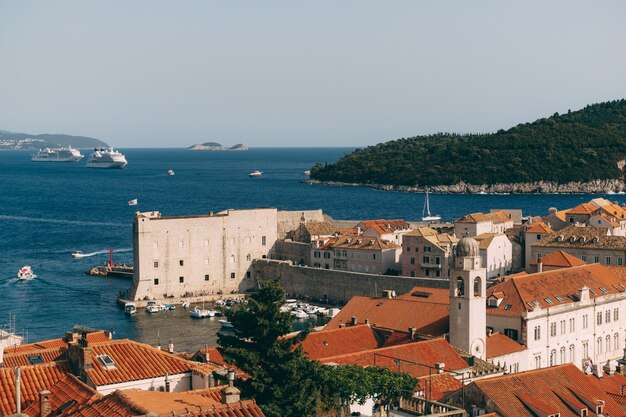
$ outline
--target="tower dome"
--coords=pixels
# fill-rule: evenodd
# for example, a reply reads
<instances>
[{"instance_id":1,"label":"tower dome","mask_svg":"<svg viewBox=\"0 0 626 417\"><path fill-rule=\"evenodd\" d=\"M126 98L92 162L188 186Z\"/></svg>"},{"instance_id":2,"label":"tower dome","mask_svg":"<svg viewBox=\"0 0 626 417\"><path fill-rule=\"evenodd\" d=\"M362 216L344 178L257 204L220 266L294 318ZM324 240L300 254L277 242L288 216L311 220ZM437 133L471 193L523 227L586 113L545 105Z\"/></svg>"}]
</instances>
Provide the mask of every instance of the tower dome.
<instances>
[{"instance_id":1,"label":"tower dome","mask_svg":"<svg viewBox=\"0 0 626 417\"><path fill-rule=\"evenodd\" d=\"M480 256L480 252L479 243L474 239L469 237L465 237L460 240L457 244L456 249L456 257L471 257Z\"/></svg>"}]
</instances>

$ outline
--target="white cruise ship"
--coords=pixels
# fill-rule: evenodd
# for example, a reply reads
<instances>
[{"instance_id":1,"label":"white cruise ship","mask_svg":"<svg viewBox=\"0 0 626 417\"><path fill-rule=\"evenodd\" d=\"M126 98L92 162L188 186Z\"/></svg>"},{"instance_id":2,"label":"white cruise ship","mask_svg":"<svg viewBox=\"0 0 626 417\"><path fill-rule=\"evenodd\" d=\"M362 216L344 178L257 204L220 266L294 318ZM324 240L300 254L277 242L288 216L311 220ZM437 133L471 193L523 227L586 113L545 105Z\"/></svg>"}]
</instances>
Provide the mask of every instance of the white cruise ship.
<instances>
[{"instance_id":1,"label":"white cruise ship","mask_svg":"<svg viewBox=\"0 0 626 417\"><path fill-rule=\"evenodd\" d=\"M71 147L65 148L64 147L58 148L49 148L41 149L33 156L31 160L37 162L75 162L80 161L83 157L79 150L75 149Z\"/></svg>"},{"instance_id":2,"label":"white cruise ship","mask_svg":"<svg viewBox=\"0 0 626 417\"><path fill-rule=\"evenodd\" d=\"M127 165L127 161L124 155L119 152L112 149L96 148L92 154L90 155L86 165L87 167L96 168L123 168Z\"/></svg>"}]
</instances>

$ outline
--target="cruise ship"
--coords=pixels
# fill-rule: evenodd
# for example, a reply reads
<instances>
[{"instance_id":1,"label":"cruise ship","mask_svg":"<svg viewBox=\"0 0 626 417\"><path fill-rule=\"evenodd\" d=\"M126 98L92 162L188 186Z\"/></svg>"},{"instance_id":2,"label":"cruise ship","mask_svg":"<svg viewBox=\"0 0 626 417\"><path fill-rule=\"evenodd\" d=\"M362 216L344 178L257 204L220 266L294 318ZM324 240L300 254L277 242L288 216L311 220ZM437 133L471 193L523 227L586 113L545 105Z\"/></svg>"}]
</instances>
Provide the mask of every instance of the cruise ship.
<instances>
[{"instance_id":1,"label":"cruise ship","mask_svg":"<svg viewBox=\"0 0 626 417\"><path fill-rule=\"evenodd\" d=\"M127 161L124 155L119 152L112 149L99 148L95 148L93 153L90 155L86 165L87 167L96 168L123 168L127 165Z\"/></svg>"},{"instance_id":2,"label":"cruise ship","mask_svg":"<svg viewBox=\"0 0 626 417\"><path fill-rule=\"evenodd\" d=\"M71 147L65 148L64 147L58 148L49 148L41 149L33 156L31 160L37 162L75 162L80 161L83 157L79 150L75 149Z\"/></svg>"}]
</instances>

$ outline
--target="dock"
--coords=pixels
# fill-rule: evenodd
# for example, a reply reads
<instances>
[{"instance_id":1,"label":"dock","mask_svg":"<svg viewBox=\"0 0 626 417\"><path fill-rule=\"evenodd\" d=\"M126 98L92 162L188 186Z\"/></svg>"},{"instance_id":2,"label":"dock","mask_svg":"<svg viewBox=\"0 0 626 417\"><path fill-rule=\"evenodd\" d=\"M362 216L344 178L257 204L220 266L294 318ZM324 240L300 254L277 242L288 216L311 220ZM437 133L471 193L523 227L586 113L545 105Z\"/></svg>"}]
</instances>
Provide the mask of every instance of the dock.
<instances>
[{"instance_id":1,"label":"dock","mask_svg":"<svg viewBox=\"0 0 626 417\"><path fill-rule=\"evenodd\" d=\"M244 297L251 294L249 293L237 293L233 294L215 294L198 296L165 298L146 300L131 300L126 298L124 293L120 295L117 300L118 305L123 306L127 303L133 303L138 309L146 306L148 302L153 301L157 304L165 304L180 305L185 302L188 302L193 304L197 304L205 302L210 303L220 300L225 300Z\"/></svg>"},{"instance_id":2,"label":"dock","mask_svg":"<svg viewBox=\"0 0 626 417\"><path fill-rule=\"evenodd\" d=\"M105 265L97 266L86 271L85 272L87 275L105 277L118 277L132 279L134 271L133 265L117 264L110 265L106 263Z\"/></svg>"}]
</instances>

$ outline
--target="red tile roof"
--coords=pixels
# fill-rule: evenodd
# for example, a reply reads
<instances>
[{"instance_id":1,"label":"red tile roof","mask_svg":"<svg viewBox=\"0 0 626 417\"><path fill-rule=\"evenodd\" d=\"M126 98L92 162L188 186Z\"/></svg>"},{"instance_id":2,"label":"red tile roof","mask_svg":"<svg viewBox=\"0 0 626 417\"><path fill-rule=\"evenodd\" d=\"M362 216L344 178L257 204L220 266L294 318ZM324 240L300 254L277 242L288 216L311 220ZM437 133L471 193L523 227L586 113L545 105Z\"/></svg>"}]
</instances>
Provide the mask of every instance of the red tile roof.
<instances>
[{"instance_id":1,"label":"red tile roof","mask_svg":"<svg viewBox=\"0 0 626 417\"><path fill-rule=\"evenodd\" d=\"M79 380L73 375L67 374L49 389L50 393L51 410L53 411L53 415L67 415L90 402L102 397L99 393ZM23 412L31 417L39 417L40 407L39 401L35 401L29 406ZM65 408L62 412L57 412L58 409L72 400L74 404Z\"/></svg>"},{"instance_id":2,"label":"red tile roof","mask_svg":"<svg viewBox=\"0 0 626 417\"><path fill-rule=\"evenodd\" d=\"M317 332L313 332L307 335L306 339L302 342L301 346L308 357L313 360L319 360L323 358L350 353L365 351L381 347L382 342L373 329L367 325L360 325Z\"/></svg>"},{"instance_id":3,"label":"red tile roof","mask_svg":"<svg viewBox=\"0 0 626 417\"><path fill-rule=\"evenodd\" d=\"M45 349L68 347L68 344L65 338L58 338L32 343L19 345L5 348L4 353L15 353L34 352ZM86 336L88 343L103 342L111 340L107 332L103 331L97 331L95 332L87 333Z\"/></svg>"},{"instance_id":4,"label":"red tile roof","mask_svg":"<svg viewBox=\"0 0 626 417\"><path fill-rule=\"evenodd\" d=\"M395 298L397 299L420 302L435 303L440 304L449 305L450 290L448 289L424 287L420 286L416 286L408 292L398 296Z\"/></svg>"},{"instance_id":5,"label":"red tile roof","mask_svg":"<svg viewBox=\"0 0 626 417\"><path fill-rule=\"evenodd\" d=\"M486 351L487 359L491 359L497 357L521 351L528 349L526 346L522 345L503 334L496 332L488 336L486 340Z\"/></svg>"},{"instance_id":6,"label":"red tile roof","mask_svg":"<svg viewBox=\"0 0 626 417\"><path fill-rule=\"evenodd\" d=\"M601 386L603 390L613 398L617 402L622 405L626 405L626 377L618 373L611 375L604 373L602 378L599 378L592 374L586 376L595 383Z\"/></svg>"},{"instance_id":7,"label":"red tile roof","mask_svg":"<svg viewBox=\"0 0 626 417\"><path fill-rule=\"evenodd\" d=\"M429 340L417 342L360 352L324 358L321 362L328 364L334 363L339 364L354 364L362 366L376 366L385 367L395 371L404 372L416 377L428 375L431 371L429 367L434 368L436 363L443 362L446 370L456 371L470 367L456 350L443 338ZM395 359L401 360L399 365Z\"/></svg>"},{"instance_id":8,"label":"red tile roof","mask_svg":"<svg viewBox=\"0 0 626 417\"><path fill-rule=\"evenodd\" d=\"M470 385L470 389L476 388L484 394L492 405L504 417L535 417L529 406L547 407L551 410L560 412L561 417L580 417L566 403L562 398L566 397L573 397L582 403L587 399L595 403L600 399L605 401L604 415L615 417L620 416L626 416L626 411L603 391L602 386L590 379L572 363L558 366L475 381ZM595 416L595 410L589 409L589 416Z\"/></svg>"},{"instance_id":9,"label":"red tile roof","mask_svg":"<svg viewBox=\"0 0 626 417\"><path fill-rule=\"evenodd\" d=\"M371 237L357 236L343 235L336 238L330 239L328 244L324 245L334 248L366 250L373 250L380 251L390 249L397 249L401 247L399 245L377 237Z\"/></svg>"},{"instance_id":10,"label":"red tile roof","mask_svg":"<svg viewBox=\"0 0 626 417\"><path fill-rule=\"evenodd\" d=\"M449 332L449 304L423 301L417 297L413 300L398 298L393 299L370 297L356 296L351 299L331 321L325 326L324 330L336 329L341 324L348 324L353 316L357 318L358 324L363 324L367 318L372 326L397 330L407 332L409 327L415 327L418 333L439 336Z\"/></svg>"},{"instance_id":11,"label":"red tile roof","mask_svg":"<svg viewBox=\"0 0 626 417\"><path fill-rule=\"evenodd\" d=\"M424 393L425 398L432 401L439 401L445 397L459 390L463 387L463 383L448 372L445 372L440 374L435 374L431 376L426 376L419 379L418 386Z\"/></svg>"},{"instance_id":12,"label":"red tile roof","mask_svg":"<svg viewBox=\"0 0 626 417\"><path fill-rule=\"evenodd\" d=\"M52 363L20 367L21 373L21 395L22 407L25 408L34 401L38 400L38 393L43 390L48 390L61 379L65 377L70 371L69 365L65 362L54 362ZM15 413L15 374L13 368L4 368L0 367L0 415L9 415Z\"/></svg>"},{"instance_id":13,"label":"red tile roof","mask_svg":"<svg viewBox=\"0 0 626 417\"><path fill-rule=\"evenodd\" d=\"M358 224L362 229L366 230L370 228L376 230L380 234L386 234L393 233L397 231L406 230L410 230L411 228L410 224L404 220L400 219L392 220L378 219L376 220L369 220L363 221Z\"/></svg>"},{"instance_id":14,"label":"red tile roof","mask_svg":"<svg viewBox=\"0 0 626 417\"><path fill-rule=\"evenodd\" d=\"M626 274L616 273L616 269L597 264L588 264L569 268L559 269L532 274L511 276L507 279L490 287L487 291L487 298L498 291L504 293L504 298L498 307L487 307L487 314L517 317L528 311L533 311L535 307L548 308L578 301L578 293L581 288L586 286L593 290L589 295L591 299L626 292Z\"/></svg>"},{"instance_id":15,"label":"red tile roof","mask_svg":"<svg viewBox=\"0 0 626 417\"><path fill-rule=\"evenodd\" d=\"M544 266L566 268L576 266L584 265L587 263L580 259L563 251L559 250L556 250L552 252L541 258L541 262ZM537 265L539 261L531 262L531 265Z\"/></svg>"},{"instance_id":16,"label":"red tile roof","mask_svg":"<svg viewBox=\"0 0 626 417\"><path fill-rule=\"evenodd\" d=\"M3 367L12 368L16 366L23 366L32 365L34 361L39 360L44 363L66 360L65 352L67 351L67 347L54 348L33 350L15 353L4 353L3 362Z\"/></svg>"},{"instance_id":17,"label":"red tile roof","mask_svg":"<svg viewBox=\"0 0 626 417\"><path fill-rule=\"evenodd\" d=\"M594 204L587 203L583 203L573 208L566 211L566 215L590 215L599 208L593 205Z\"/></svg>"},{"instance_id":18,"label":"red tile roof","mask_svg":"<svg viewBox=\"0 0 626 417\"><path fill-rule=\"evenodd\" d=\"M555 232L552 228L545 223L541 221L538 222L535 222L528 226L525 230L525 232L529 233L538 234L547 234Z\"/></svg>"},{"instance_id":19,"label":"red tile roof","mask_svg":"<svg viewBox=\"0 0 626 417\"><path fill-rule=\"evenodd\" d=\"M456 220L455 223L478 223L491 221L492 223L496 224L508 222L513 222L509 215L504 212L500 211L495 211L488 213L483 213L479 212L466 215L460 219Z\"/></svg>"}]
</instances>

